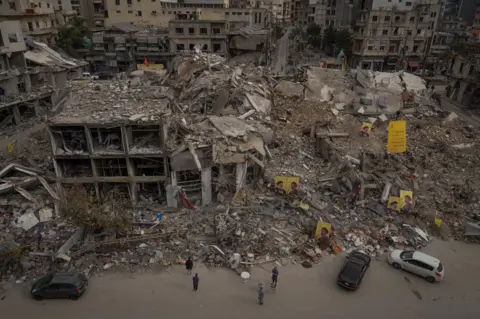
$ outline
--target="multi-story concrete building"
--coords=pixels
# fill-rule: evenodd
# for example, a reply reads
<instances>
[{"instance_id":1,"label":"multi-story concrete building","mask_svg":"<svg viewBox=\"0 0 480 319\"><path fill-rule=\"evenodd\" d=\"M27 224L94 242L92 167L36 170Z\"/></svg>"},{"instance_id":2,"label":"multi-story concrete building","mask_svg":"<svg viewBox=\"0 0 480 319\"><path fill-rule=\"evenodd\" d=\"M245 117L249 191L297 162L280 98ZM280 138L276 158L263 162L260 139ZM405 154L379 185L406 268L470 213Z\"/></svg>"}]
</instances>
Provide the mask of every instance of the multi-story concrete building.
<instances>
[{"instance_id":1,"label":"multi-story concrete building","mask_svg":"<svg viewBox=\"0 0 480 319\"><path fill-rule=\"evenodd\" d=\"M25 0L10 0L8 1L0 1L0 21L15 20L21 23L23 34L30 36L39 41L50 44L53 44L57 33L53 0L33 0L29 1Z\"/></svg>"},{"instance_id":2,"label":"multi-story concrete building","mask_svg":"<svg viewBox=\"0 0 480 319\"><path fill-rule=\"evenodd\" d=\"M0 25L0 119L1 126L9 123L18 124L25 119L41 114L49 110L62 99L63 89L69 79L81 76L84 63L67 58L54 51L44 44L36 41L29 37L25 41L20 21L2 21Z\"/></svg>"},{"instance_id":3,"label":"multi-story concrete building","mask_svg":"<svg viewBox=\"0 0 480 319\"><path fill-rule=\"evenodd\" d=\"M447 97L454 101L470 108L480 109L480 78L478 58L478 54L472 51L472 55L468 57L459 55L451 62L451 66L447 73L449 77L449 87L447 90Z\"/></svg>"},{"instance_id":4,"label":"multi-story concrete building","mask_svg":"<svg viewBox=\"0 0 480 319\"><path fill-rule=\"evenodd\" d=\"M350 29L353 27L355 19L360 18L361 0L317 0L315 6L314 22L322 28L322 31L331 26L337 28L345 28Z\"/></svg>"},{"instance_id":5,"label":"multi-story concrete building","mask_svg":"<svg viewBox=\"0 0 480 319\"><path fill-rule=\"evenodd\" d=\"M176 20L170 22L169 30L170 52L173 54L186 50L194 50L197 48L204 52L211 52L223 56L225 56L227 52L226 22L218 20Z\"/></svg>"},{"instance_id":6,"label":"multi-story concrete building","mask_svg":"<svg viewBox=\"0 0 480 319\"><path fill-rule=\"evenodd\" d=\"M309 20L309 14L310 0L291 0L290 9L290 21L295 24L302 25L307 25Z\"/></svg>"},{"instance_id":7,"label":"multi-story concrete building","mask_svg":"<svg viewBox=\"0 0 480 319\"><path fill-rule=\"evenodd\" d=\"M72 18L77 16L77 11L72 8L72 5L70 0L54 0L53 2L55 17L55 21L54 26L65 26L69 24Z\"/></svg>"},{"instance_id":8,"label":"multi-story concrete building","mask_svg":"<svg viewBox=\"0 0 480 319\"><path fill-rule=\"evenodd\" d=\"M171 56L167 30L148 29L144 30L136 27L128 23L122 23L114 26L103 31L93 33L92 38L92 47L77 50L84 60L89 61L94 71L104 71L119 72L136 70L136 64L143 64L145 58L151 64L161 64L167 66Z\"/></svg>"},{"instance_id":9,"label":"multi-story concrete building","mask_svg":"<svg viewBox=\"0 0 480 319\"><path fill-rule=\"evenodd\" d=\"M391 0L374 0L362 7L360 19L356 20L356 27L354 35L353 56L350 64L354 67L359 67L363 69L384 70L392 70L396 68L412 70L420 68L428 54L434 31L437 27L441 7L440 0L419 0L415 1Z\"/></svg>"}]
</instances>

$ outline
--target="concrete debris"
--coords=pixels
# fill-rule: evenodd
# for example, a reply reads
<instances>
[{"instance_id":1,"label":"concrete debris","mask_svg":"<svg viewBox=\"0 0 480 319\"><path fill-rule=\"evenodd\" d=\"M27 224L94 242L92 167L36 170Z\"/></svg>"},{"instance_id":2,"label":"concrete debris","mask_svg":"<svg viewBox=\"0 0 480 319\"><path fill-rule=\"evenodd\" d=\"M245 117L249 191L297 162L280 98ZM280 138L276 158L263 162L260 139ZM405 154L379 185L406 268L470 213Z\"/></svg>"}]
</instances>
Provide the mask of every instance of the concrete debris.
<instances>
[{"instance_id":1,"label":"concrete debris","mask_svg":"<svg viewBox=\"0 0 480 319\"><path fill-rule=\"evenodd\" d=\"M282 79L275 87L275 92L281 96L285 97L286 98L298 98L302 96L303 96L304 87L301 84L289 81L283 80Z\"/></svg>"},{"instance_id":2,"label":"concrete debris","mask_svg":"<svg viewBox=\"0 0 480 319\"><path fill-rule=\"evenodd\" d=\"M112 267L132 271L183 263L187 257L214 267L229 267L238 273L249 272L251 266L269 263L282 263L286 257L309 268L327 254L359 249L377 258L389 247L418 249L428 244L433 236L463 238L476 234L477 228L466 223L474 218L480 204L478 170L480 159L477 128L466 125L462 119L443 111L425 92L425 84L406 72L378 73L359 71L351 73L314 67L292 67L287 76L275 76L269 68L247 64L229 65L220 56L198 52L181 52L173 61L172 71L164 75L142 72L129 79L123 76L114 80L78 82L64 110L49 119L49 124L60 127L81 123L80 129L67 136L60 130L50 130L56 156L61 156L61 167L51 165L50 149L32 164L24 154L18 164L7 165L0 173L0 252L11 254L7 267L0 264L1 278L13 282L23 277L30 278L51 268L55 270L105 271ZM132 174L143 179L127 190L136 194L131 226L113 234L101 229L83 229L57 215L59 191L52 186L54 169L63 170L56 182L62 183L64 169L75 170L74 178L87 178L80 164L66 164L68 158L87 156L92 146L100 152L95 155L127 153L126 164L92 189L92 197L113 180ZM388 120L407 120L408 150L403 154L387 154ZM389 198L400 196L402 190L413 192L413 207L397 211L388 207ZM274 187L277 176L298 179L299 187L288 194ZM314 238L318 221L331 225L331 231L326 237ZM362 121L373 123L372 132L368 137L360 135ZM84 123L100 126L86 139ZM437 212L447 217L440 228L433 224ZM143 175L149 169L155 177L163 169L166 181ZM95 157L95 166L110 165ZM144 163L145 154L157 154ZM4 157L5 165L17 156L12 154L11 158ZM119 127L116 132L105 127Z\"/></svg>"}]
</instances>

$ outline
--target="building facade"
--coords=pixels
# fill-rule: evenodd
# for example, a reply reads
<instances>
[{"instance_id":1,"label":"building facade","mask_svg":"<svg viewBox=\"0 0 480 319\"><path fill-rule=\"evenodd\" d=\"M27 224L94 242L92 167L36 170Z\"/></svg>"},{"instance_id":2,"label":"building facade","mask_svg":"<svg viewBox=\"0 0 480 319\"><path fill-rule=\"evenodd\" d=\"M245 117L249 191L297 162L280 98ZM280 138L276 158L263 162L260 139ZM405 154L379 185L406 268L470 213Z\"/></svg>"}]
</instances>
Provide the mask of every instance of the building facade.
<instances>
[{"instance_id":1,"label":"building facade","mask_svg":"<svg viewBox=\"0 0 480 319\"><path fill-rule=\"evenodd\" d=\"M476 52L480 52L479 50L475 50L469 57L457 55L451 62L451 66L447 73L450 80L447 90L447 97L454 101L470 108L480 109L480 75L479 71L480 62L479 64L480 55Z\"/></svg>"},{"instance_id":2,"label":"building facade","mask_svg":"<svg viewBox=\"0 0 480 319\"><path fill-rule=\"evenodd\" d=\"M176 20L170 22L169 29L170 53L175 54L181 51L188 50L192 51L198 49L204 52L208 52L217 54L223 56L227 55L227 49L226 22L219 20Z\"/></svg>"},{"instance_id":3,"label":"building facade","mask_svg":"<svg viewBox=\"0 0 480 319\"><path fill-rule=\"evenodd\" d=\"M385 70L405 69L413 71L421 67L429 53L434 33L437 27L441 10L440 0L431 0L407 1L399 0L374 0L367 6L361 7L361 16L355 23L353 54L351 62L351 67L358 67L362 69Z\"/></svg>"},{"instance_id":4,"label":"building facade","mask_svg":"<svg viewBox=\"0 0 480 319\"><path fill-rule=\"evenodd\" d=\"M303 25L307 25L309 20L309 16L310 0L291 0L290 5L290 21L294 24Z\"/></svg>"},{"instance_id":5,"label":"building facade","mask_svg":"<svg viewBox=\"0 0 480 319\"><path fill-rule=\"evenodd\" d=\"M354 21L360 17L361 5L362 1L358 0L317 0L315 6L314 22L322 28L322 31L331 26L335 28L341 28L352 29L354 25Z\"/></svg>"},{"instance_id":6,"label":"building facade","mask_svg":"<svg viewBox=\"0 0 480 319\"><path fill-rule=\"evenodd\" d=\"M0 25L0 122L2 126L17 124L31 117L46 113L61 101L64 87L67 80L81 76L84 63L63 57L43 43L37 42L28 36L25 41L20 21L2 21Z\"/></svg>"},{"instance_id":7,"label":"building facade","mask_svg":"<svg viewBox=\"0 0 480 319\"><path fill-rule=\"evenodd\" d=\"M50 44L55 43L55 37L57 33L57 28L56 17L54 9L53 0L33 0L31 1L23 0L0 1L0 21L7 21L9 20L20 21L23 34L34 38L39 41Z\"/></svg>"}]
</instances>

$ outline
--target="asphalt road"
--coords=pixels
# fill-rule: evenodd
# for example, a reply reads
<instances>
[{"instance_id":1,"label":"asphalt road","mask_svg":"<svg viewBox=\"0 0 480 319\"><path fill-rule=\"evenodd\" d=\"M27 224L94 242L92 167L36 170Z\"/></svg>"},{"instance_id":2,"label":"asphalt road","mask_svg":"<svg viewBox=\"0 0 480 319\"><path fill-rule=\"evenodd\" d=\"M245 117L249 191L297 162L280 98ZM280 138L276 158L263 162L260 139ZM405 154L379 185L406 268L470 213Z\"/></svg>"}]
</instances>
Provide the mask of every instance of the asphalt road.
<instances>
[{"instance_id":1,"label":"asphalt road","mask_svg":"<svg viewBox=\"0 0 480 319\"><path fill-rule=\"evenodd\" d=\"M17 285L7 291L4 300L0 300L0 311L5 318L24 318L49 319L61 316L71 319L88 318L113 318L120 319L143 318L193 318L197 319L226 318L269 318L284 319L302 316L306 318L366 318L373 319L436 318L478 318L478 304L480 300L480 257L478 245L452 242L435 242L425 250L442 259L445 266L445 280L437 284L430 284L421 278L392 268L382 260L373 262L359 290L355 292L347 292L336 286L335 279L342 262L342 257L326 257L321 263L310 269L292 265L280 268L279 286L276 292L266 290L265 303L262 307L256 303L256 284L260 281L268 282L270 265L265 269L256 268L252 272L252 280L245 284L231 271L223 269L208 270L203 266L195 265L200 278L199 292L193 292L191 280L180 266L160 273L138 274L112 273L112 268L100 276L92 278L87 293L79 301L55 300L34 301L28 297L28 286Z\"/></svg>"}]
</instances>

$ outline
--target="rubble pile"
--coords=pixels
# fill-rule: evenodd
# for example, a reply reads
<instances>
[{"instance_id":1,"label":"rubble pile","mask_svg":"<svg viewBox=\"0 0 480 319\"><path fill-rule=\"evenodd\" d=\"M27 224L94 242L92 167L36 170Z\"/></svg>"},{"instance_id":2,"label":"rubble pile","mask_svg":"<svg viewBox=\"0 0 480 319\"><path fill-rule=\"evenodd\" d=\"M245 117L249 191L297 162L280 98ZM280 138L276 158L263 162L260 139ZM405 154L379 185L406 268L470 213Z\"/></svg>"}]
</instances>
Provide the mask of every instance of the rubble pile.
<instances>
[{"instance_id":1,"label":"rubble pile","mask_svg":"<svg viewBox=\"0 0 480 319\"><path fill-rule=\"evenodd\" d=\"M477 217L480 201L477 175L480 159L477 128L468 125L455 115L441 110L429 95L421 79L406 73L389 74L362 72L347 72L310 67L297 68L294 74L284 77L273 76L268 68L244 64L229 65L219 56L191 51L175 57L173 69L164 76L140 74L132 79L81 82L74 88L81 98L68 105L77 120L86 117L105 123L127 118L143 121L156 121L168 114L168 147L171 167L177 169L183 153L190 153L198 170L212 166L201 153L202 146L213 145L211 161L218 164L243 163L248 157L261 167L262 174L248 179L247 184L224 188L223 182L213 176L214 204L198 207L194 205L171 212L162 212L139 209L132 210L133 225L117 234L83 232L64 225L58 215L47 221L41 221L45 209L54 209L45 199L55 197L47 190L44 200L20 210L8 200L2 205L4 236L1 247L33 246L33 251L23 263L89 272L119 267L132 271L183 262L190 256L211 266L229 266L240 272L254 265L272 262L283 263L286 257L307 267L327 254L360 249L373 256L380 256L389 248L422 248L435 236L464 239L464 223ZM387 153L388 125L391 120L407 120L407 152L398 154ZM413 193L413 209L397 211L388 207L389 196L398 197L401 190ZM301 187L295 192L286 193L275 188L274 179L279 176L298 177ZM314 237L318 221L332 226L328 236ZM11 196L36 197L41 195L13 187ZM32 242L39 231L48 246L36 248ZM360 135L363 122L371 123L372 129L368 136ZM9 279L16 274L13 267L1 276ZM24 219L35 224L27 229L18 223ZM119 114L110 111L112 106L118 105ZM435 225L435 217L442 220L442 226ZM254 156L269 159L265 164ZM45 188L36 187L35 192L45 192ZM66 116L65 123L74 121ZM55 261L43 264L40 260Z\"/></svg>"}]
</instances>

